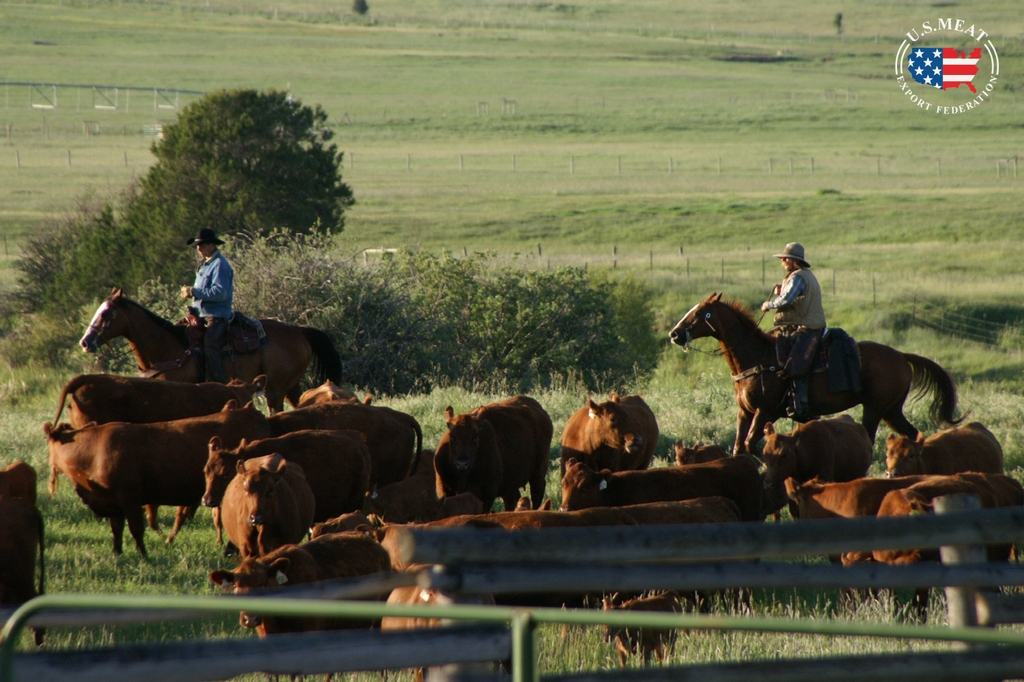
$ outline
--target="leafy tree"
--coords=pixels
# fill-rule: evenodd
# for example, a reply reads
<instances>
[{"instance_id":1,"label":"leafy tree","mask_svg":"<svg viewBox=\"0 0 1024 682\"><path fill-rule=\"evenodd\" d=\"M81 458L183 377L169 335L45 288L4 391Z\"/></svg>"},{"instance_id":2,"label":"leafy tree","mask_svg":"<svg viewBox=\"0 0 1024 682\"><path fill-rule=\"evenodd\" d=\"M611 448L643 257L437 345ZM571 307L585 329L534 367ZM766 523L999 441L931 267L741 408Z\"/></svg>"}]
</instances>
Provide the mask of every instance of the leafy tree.
<instances>
[{"instance_id":1,"label":"leafy tree","mask_svg":"<svg viewBox=\"0 0 1024 682\"><path fill-rule=\"evenodd\" d=\"M843 14L840 12L835 15L833 22L834 26L836 27L837 33L841 35L843 31Z\"/></svg>"},{"instance_id":2,"label":"leafy tree","mask_svg":"<svg viewBox=\"0 0 1024 682\"><path fill-rule=\"evenodd\" d=\"M352 8L354 12L360 15L364 15L367 13L369 8L366 0L353 0Z\"/></svg>"},{"instance_id":3,"label":"leafy tree","mask_svg":"<svg viewBox=\"0 0 1024 682\"><path fill-rule=\"evenodd\" d=\"M191 255L184 247L184 241L202 227L214 228L220 236L243 232L263 234L276 228L305 233L315 226L332 233L343 230L345 209L355 203L350 187L341 181L340 169L342 155L330 141L334 133L326 127L327 115L319 105L311 109L281 91L223 90L206 95L186 106L176 121L164 128L163 138L151 147L157 161L140 181L138 194L128 207L125 218L134 232L145 237L150 274L179 275L191 262Z\"/></svg>"}]
</instances>

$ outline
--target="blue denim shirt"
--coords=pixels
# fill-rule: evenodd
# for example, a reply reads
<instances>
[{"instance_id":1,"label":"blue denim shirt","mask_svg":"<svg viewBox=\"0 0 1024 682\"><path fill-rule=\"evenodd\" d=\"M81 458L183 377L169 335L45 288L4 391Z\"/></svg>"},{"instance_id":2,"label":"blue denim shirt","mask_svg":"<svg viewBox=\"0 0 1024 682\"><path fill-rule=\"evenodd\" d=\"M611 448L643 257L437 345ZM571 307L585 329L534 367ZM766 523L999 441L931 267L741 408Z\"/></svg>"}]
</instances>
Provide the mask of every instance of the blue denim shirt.
<instances>
[{"instance_id":1,"label":"blue denim shirt","mask_svg":"<svg viewBox=\"0 0 1024 682\"><path fill-rule=\"evenodd\" d=\"M199 311L201 317L212 317L231 318L233 311L233 268L218 249L210 259L199 266L193 288L193 304Z\"/></svg>"}]
</instances>

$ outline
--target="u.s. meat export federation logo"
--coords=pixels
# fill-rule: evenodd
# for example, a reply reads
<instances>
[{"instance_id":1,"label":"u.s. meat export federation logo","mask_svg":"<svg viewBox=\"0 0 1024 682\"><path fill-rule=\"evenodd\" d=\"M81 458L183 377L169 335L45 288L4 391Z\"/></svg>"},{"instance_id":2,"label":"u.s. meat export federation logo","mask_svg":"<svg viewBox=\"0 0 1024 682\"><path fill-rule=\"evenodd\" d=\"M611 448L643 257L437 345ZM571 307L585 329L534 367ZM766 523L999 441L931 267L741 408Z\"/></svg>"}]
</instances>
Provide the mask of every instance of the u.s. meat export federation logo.
<instances>
[{"instance_id":1,"label":"u.s. meat export federation logo","mask_svg":"<svg viewBox=\"0 0 1024 682\"><path fill-rule=\"evenodd\" d=\"M999 73L999 58L988 32L974 24L958 18L939 18L936 24L929 20L910 30L898 50L895 61L896 82L901 92L913 106L934 114L947 115L966 113L989 101L995 88Z\"/></svg>"}]
</instances>

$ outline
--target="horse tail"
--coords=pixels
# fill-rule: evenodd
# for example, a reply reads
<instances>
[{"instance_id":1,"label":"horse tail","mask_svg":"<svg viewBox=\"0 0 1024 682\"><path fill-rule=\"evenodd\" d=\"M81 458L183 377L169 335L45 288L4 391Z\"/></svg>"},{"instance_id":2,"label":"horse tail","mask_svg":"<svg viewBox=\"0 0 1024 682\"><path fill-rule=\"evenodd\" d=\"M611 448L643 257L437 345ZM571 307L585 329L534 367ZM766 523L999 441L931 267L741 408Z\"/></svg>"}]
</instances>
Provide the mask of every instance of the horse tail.
<instances>
[{"instance_id":1,"label":"horse tail","mask_svg":"<svg viewBox=\"0 0 1024 682\"><path fill-rule=\"evenodd\" d=\"M336 384L342 384L342 365L340 356L333 343L327 334L320 330L308 327L301 327L302 334L310 345L313 356L311 366L315 385L320 385L329 379Z\"/></svg>"},{"instance_id":2,"label":"horse tail","mask_svg":"<svg viewBox=\"0 0 1024 682\"><path fill-rule=\"evenodd\" d=\"M87 375L79 375L71 379L64 387L60 396L58 410L52 423L55 427L59 423L59 419L64 409L68 396L78 390L85 382L88 378Z\"/></svg>"},{"instance_id":3,"label":"horse tail","mask_svg":"<svg viewBox=\"0 0 1024 682\"><path fill-rule=\"evenodd\" d=\"M958 393L952 378L946 370L932 360L911 353L903 353L904 357L911 366L913 372L911 388L917 391L914 399L919 399L928 393L935 393L930 410L930 416L934 421L952 424L959 424L965 417L955 418L955 414L958 402Z\"/></svg>"}]
</instances>

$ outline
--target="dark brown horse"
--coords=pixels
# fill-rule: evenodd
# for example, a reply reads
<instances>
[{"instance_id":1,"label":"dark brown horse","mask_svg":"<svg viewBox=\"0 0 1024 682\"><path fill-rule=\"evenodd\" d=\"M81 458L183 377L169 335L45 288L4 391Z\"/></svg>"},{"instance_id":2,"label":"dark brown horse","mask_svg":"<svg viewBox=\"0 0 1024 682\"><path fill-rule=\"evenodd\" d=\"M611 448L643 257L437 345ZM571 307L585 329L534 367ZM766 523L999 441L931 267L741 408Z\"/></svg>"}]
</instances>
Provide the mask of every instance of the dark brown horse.
<instances>
[{"instance_id":1,"label":"dark brown horse","mask_svg":"<svg viewBox=\"0 0 1024 682\"><path fill-rule=\"evenodd\" d=\"M120 289L115 289L97 310L80 344L85 351L93 352L112 339L121 336L127 339L136 358L141 373L161 379L194 383L200 380L200 358L190 352L185 326L169 322L124 295ZM226 358L224 364L227 377L249 382L262 373L267 375L266 396L271 411L281 411L285 397L295 407L301 394L299 383L311 362L315 386L329 379L336 383L341 383L341 360L329 337L320 330L265 319L261 321L268 341L257 351Z\"/></svg>"},{"instance_id":2,"label":"dark brown horse","mask_svg":"<svg viewBox=\"0 0 1024 682\"><path fill-rule=\"evenodd\" d=\"M718 340L734 381L736 401L739 407L734 453L753 453L753 448L762 438L765 424L785 416L785 395L788 382L776 375L775 339L763 331L742 304L723 300L720 293L714 293L695 306L674 326L669 335L672 342L685 348L692 339L712 337ZM873 442L879 422L884 420L892 430L914 439L919 431L903 415L903 406L912 388L920 395L929 392L934 394L930 415L937 421L956 424L957 390L949 374L935 362L917 355L902 353L885 345L865 341L858 344L861 357L861 391L834 393L828 390L826 373L811 374L809 389L809 409L815 415L835 414L859 404L863 405L863 425Z\"/></svg>"}]
</instances>

